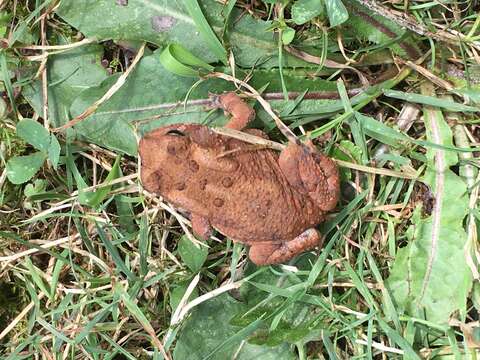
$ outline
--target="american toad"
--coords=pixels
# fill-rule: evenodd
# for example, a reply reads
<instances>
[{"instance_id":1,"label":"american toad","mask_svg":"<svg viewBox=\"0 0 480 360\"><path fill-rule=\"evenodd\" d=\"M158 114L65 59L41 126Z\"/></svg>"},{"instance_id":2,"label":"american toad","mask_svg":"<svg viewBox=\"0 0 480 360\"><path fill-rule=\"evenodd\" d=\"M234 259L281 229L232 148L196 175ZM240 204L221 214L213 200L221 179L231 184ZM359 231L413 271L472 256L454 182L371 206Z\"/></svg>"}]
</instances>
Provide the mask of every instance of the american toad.
<instances>
[{"instance_id":1,"label":"american toad","mask_svg":"<svg viewBox=\"0 0 480 360\"><path fill-rule=\"evenodd\" d=\"M326 213L335 207L339 196L339 174L335 163L329 158L315 150L312 144L306 145L291 140L285 149L279 153L275 151L215 133L208 127L196 124L174 124L157 129L145 135L140 141L139 150L141 161L141 178L144 188L151 192L159 194L178 208L190 212L193 232L204 239L210 236L212 227L233 240L250 245L249 257L257 265L275 264L287 261L302 252L321 245L323 239L314 226L324 220ZM257 129L243 129L254 116L254 111L234 93L224 93L217 98L217 104L233 116L226 127L267 138L263 132Z\"/></svg>"}]
</instances>

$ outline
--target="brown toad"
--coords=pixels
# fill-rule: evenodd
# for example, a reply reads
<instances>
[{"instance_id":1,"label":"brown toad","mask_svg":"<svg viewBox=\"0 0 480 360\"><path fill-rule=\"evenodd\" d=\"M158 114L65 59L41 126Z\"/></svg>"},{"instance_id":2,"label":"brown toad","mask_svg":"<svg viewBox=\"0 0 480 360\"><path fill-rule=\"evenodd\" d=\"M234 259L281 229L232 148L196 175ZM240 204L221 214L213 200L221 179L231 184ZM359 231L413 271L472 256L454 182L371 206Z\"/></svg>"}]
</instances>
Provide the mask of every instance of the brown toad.
<instances>
[{"instance_id":1,"label":"brown toad","mask_svg":"<svg viewBox=\"0 0 480 360\"><path fill-rule=\"evenodd\" d=\"M287 261L302 252L321 245L323 239L314 226L324 220L326 213L335 207L339 196L339 176L336 164L329 158L315 150L313 146L300 144L292 140L282 152L278 152L215 133L208 127L196 124L174 124L157 129L147 134L140 140L139 151L141 162L141 179L145 189L161 196L178 208L190 212L193 232L205 240L210 236L212 227L233 240L250 245L249 257L257 265L275 264ZM226 127L242 131L255 114L253 110L234 93L226 93L218 97L218 105L233 116ZM246 133L266 138L265 134L257 129L245 129Z\"/></svg>"}]
</instances>

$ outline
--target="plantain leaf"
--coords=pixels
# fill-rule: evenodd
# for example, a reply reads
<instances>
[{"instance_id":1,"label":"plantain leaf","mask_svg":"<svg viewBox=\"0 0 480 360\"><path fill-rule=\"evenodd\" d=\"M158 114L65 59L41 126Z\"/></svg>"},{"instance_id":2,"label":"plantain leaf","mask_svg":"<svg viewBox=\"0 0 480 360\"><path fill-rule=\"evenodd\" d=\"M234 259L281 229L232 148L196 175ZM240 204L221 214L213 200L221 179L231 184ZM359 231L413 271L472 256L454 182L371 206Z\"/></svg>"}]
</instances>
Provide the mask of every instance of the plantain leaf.
<instances>
[{"instance_id":1,"label":"plantain leaf","mask_svg":"<svg viewBox=\"0 0 480 360\"><path fill-rule=\"evenodd\" d=\"M56 127L64 124L72 118L69 110L72 103L78 96L83 91L88 88L99 84L107 77L107 73L101 64L103 49L101 45L90 45L77 48L65 53L50 55L47 67L49 76L48 97L48 104L49 118L52 125ZM37 113L42 113L43 103L41 85L41 81L38 80L26 85L21 92Z\"/></svg>"},{"instance_id":2,"label":"plantain leaf","mask_svg":"<svg viewBox=\"0 0 480 360\"><path fill-rule=\"evenodd\" d=\"M17 124L16 129L17 135L38 150L43 152L47 152L49 148L50 144L50 135L48 131L39 122L29 119L23 119Z\"/></svg>"},{"instance_id":3,"label":"plantain leaf","mask_svg":"<svg viewBox=\"0 0 480 360\"><path fill-rule=\"evenodd\" d=\"M258 319L243 328L231 325L230 320L233 316L243 314L245 310L245 305L235 300L225 293L203 303L195 308L180 330L173 354L173 359L187 359L192 360L201 359L220 360L232 358L228 355L236 354L235 358L239 360L255 359L270 360L289 360L297 358L286 342L276 346L262 346L243 342L255 328L259 326Z\"/></svg>"},{"instance_id":4,"label":"plantain leaf","mask_svg":"<svg viewBox=\"0 0 480 360\"><path fill-rule=\"evenodd\" d=\"M243 16L242 9L234 8L229 16L232 20L224 35L226 17L229 13L225 11L224 5L215 0L187 1L155 0L129 1L122 5L119 1L107 0L62 0L55 12L71 25L79 30L88 37L103 40L147 41L163 47L171 43L179 43L196 56L208 62L225 61L225 50L217 37L223 36L223 42L228 43L238 65L249 67L254 65L269 68L278 66L278 51L274 33L267 30L271 25L271 21L265 21L249 16ZM313 66L304 61L288 54L284 54L285 66ZM205 36L210 40L205 42Z\"/></svg>"},{"instance_id":5,"label":"plantain leaf","mask_svg":"<svg viewBox=\"0 0 480 360\"><path fill-rule=\"evenodd\" d=\"M324 9L322 0L298 0L293 3L291 10L292 21L293 20L295 24L300 25L306 23L315 17L323 13Z\"/></svg>"},{"instance_id":6,"label":"plantain leaf","mask_svg":"<svg viewBox=\"0 0 480 360\"><path fill-rule=\"evenodd\" d=\"M330 24L331 28L339 25L346 21L349 17L348 11L343 4L341 0L325 0L325 4Z\"/></svg>"},{"instance_id":7,"label":"plantain leaf","mask_svg":"<svg viewBox=\"0 0 480 360\"><path fill-rule=\"evenodd\" d=\"M185 236L182 236L178 244L178 251L183 261L188 267L191 271L195 273L201 270L202 267L207 258L208 254L208 248L204 246L195 244Z\"/></svg>"},{"instance_id":8,"label":"plantain leaf","mask_svg":"<svg viewBox=\"0 0 480 360\"><path fill-rule=\"evenodd\" d=\"M41 152L37 152L24 156L18 156L10 158L7 163L6 168L6 174L8 179L14 184L21 184L26 182L32 178L42 166L47 157L45 153Z\"/></svg>"},{"instance_id":9,"label":"plantain leaf","mask_svg":"<svg viewBox=\"0 0 480 360\"><path fill-rule=\"evenodd\" d=\"M447 323L450 315L458 309L464 317L466 310L466 299L472 283L471 274L466 263L464 249L467 239L463 226L463 222L468 210L468 201L465 182L449 168L459 162L456 153L437 148L427 148L427 169L423 181L429 186L434 197L434 204L430 214L423 218L421 209L417 208L413 217L413 238L406 247L399 249L388 281L393 297L402 310L416 317L425 318L429 321L441 324ZM428 141L440 145L452 146L452 133L440 111L426 106L424 113Z\"/></svg>"}]
</instances>

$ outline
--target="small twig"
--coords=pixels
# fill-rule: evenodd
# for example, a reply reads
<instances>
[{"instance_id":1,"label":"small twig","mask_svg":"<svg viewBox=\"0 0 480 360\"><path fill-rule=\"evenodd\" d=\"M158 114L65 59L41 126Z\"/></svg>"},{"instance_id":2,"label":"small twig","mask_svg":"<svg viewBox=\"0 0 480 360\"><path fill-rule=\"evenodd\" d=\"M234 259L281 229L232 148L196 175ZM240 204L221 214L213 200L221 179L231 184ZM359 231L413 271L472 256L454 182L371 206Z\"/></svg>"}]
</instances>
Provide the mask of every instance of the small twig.
<instances>
[{"instance_id":1,"label":"small twig","mask_svg":"<svg viewBox=\"0 0 480 360\"><path fill-rule=\"evenodd\" d=\"M400 349L389 347L377 342L373 341L372 340L370 346L382 352L387 352L404 355L404 351ZM368 342L364 340L357 339L354 341L358 344L359 344L367 346Z\"/></svg>"},{"instance_id":2,"label":"small twig","mask_svg":"<svg viewBox=\"0 0 480 360\"><path fill-rule=\"evenodd\" d=\"M42 250L36 248L32 248L27 250L13 254L14 255L0 257L0 262L7 262L7 264L11 262L19 259L25 256L32 255ZM59 246L72 240L76 240L81 236L78 233L73 236L69 236L61 238L56 240L50 241L44 244L40 245L41 248L46 249ZM2 265L5 266L6 264Z\"/></svg>"},{"instance_id":3,"label":"small twig","mask_svg":"<svg viewBox=\"0 0 480 360\"><path fill-rule=\"evenodd\" d=\"M422 75L435 84L442 88L443 88L448 91L451 91L455 88L447 81L442 79L435 75L430 71L423 67L410 61L406 61L405 64L406 65L417 72Z\"/></svg>"},{"instance_id":4,"label":"small twig","mask_svg":"<svg viewBox=\"0 0 480 360\"><path fill-rule=\"evenodd\" d=\"M42 45L33 45L21 47L18 49L29 50L40 50L44 51L59 50L69 50L82 46L93 43L97 41L95 38L87 38L77 42L76 42L64 45L44 45L42 42Z\"/></svg>"},{"instance_id":5,"label":"small twig","mask_svg":"<svg viewBox=\"0 0 480 360\"><path fill-rule=\"evenodd\" d=\"M201 296L196 298L181 308L178 313L176 318L171 320L171 325L175 325L179 323L189 312L189 311L203 302L220 295L221 294L228 291L239 288L244 282L244 280L242 280L232 283L228 283Z\"/></svg>"},{"instance_id":6,"label":"small twig","mask_svg":"<svg viewBox=\"0 0 480 360\"><path fill-rule=\"evenodd\" d=\"M131 64L127 69L118 79L114 85L98 100L79 115L62 126L57 128L52 131L57 132L63 131L77 124L85 119L91 115L96 111L98 107L111 98L124 84L129 75L133 70L142 57L144 52L145 47L146 43L143 43Z\"/></svg>"},{"instance_id":7,"label":"small twig","mask_svg":"<svg viewBox=\"0 0 480 360\"><path fill-rule=\"evenodd\" d=\"M286 145L242 132L237 130L222 128L212 128L213 131L222 135L229 136L248 143L263 145L279 151L285 150ZM338 165L344 167L368 173L383 175L414 180L418 178L420 174L401 172L387 169L375 168L348 162L336 159L333 159Z\"/></svg>"}]
</instances>

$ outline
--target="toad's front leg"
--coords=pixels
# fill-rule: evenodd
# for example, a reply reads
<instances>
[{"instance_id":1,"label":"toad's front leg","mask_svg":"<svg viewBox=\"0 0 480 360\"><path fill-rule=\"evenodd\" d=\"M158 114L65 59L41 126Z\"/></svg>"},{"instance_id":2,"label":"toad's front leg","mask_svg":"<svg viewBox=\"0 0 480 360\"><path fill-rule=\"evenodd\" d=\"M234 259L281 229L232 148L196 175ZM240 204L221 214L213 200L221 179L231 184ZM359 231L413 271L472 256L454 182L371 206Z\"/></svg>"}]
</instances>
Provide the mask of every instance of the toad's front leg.
<instances>
[{"instance_id":1,"label":"toad's front leg","mask_svg":"<svg viewBox=\"0 0 480 360\"><path fill-rule=\"evenodd\" d=\"M225 127L236 130L243 130L248 124L251 121L255 118L255 111L241 98L233 92L229 92L213 97L213 106L219 108L223 109L226 113L232 115Z\"/></svg>"},{"instance_id":2,"label":"toad's front leg","mask_svg":"<svg viewBox=\"0 0 480 360\"><path fill-rule=\"evenodd\" d=\"M283 263L291 259L302 252L309 250L322 245L323 239L319 232L315 228L310 228L292 240L283 243L265 242L252 244L249 251L249 257L251 261L257 265L265 265Z\"/></svg>"}]
</instances>

